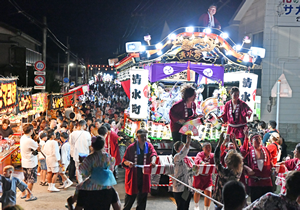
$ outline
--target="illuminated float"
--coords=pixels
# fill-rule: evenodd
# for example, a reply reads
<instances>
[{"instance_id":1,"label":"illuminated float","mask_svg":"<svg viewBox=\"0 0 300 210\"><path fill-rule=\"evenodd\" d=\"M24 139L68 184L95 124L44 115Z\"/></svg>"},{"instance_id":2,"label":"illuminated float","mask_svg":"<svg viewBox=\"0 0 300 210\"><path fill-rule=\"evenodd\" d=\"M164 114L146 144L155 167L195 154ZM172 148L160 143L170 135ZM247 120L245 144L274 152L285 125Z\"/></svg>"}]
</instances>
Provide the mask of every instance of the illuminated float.
<instances>
[{"instance_id":1,"label":"illuminated float","mask_svg":"<svg viewBox=\"0 0 300 210\"><path fill-rule=\"evenodd\" d=\"M226 126L220 124L216 117L222 115L222 109L227 99L227 93L224 85L228 80L239 82L242 96L254 111L257 82L257 75L248 72L254 67L261 64L262 59L265 55L265 50L261 48L253 47L249 49L243 48L244 44L252 42L249 37L245 37L240 45L236 44L229 38L228 34L217 29L200 27L182 27L172 32L160 42L150 46L150 37L146 36L148 45L144 45L140 42L130 42L126 43L126 52L129 54L119 62L115 63L114 66L118 73L118 79L121 83L127 95L130 99L130 106L127 113L124 132L133 138L137 129L144 128L148 130L148 137L153 140L162 140L155 143L159 149L171 149L172 145L168 143L171 138L168 115L170 109L173 103L181 99L180 92L179 83L197 83L199 90L197 112L204 114L205 117L204 122L196 125L199 135L192 137L196 140L215 140L221 131L226 131ZM211 96L207 96L204 100L200 97L204 87L198 86L204 81L205 84L210 83L214 83L220 88ZM229 73L231 77L225 75L233 69L236 73ZM162 88L163 85L168 88ZM170 87L170 82L173 82Z\"/></svg>"}]
</instances>

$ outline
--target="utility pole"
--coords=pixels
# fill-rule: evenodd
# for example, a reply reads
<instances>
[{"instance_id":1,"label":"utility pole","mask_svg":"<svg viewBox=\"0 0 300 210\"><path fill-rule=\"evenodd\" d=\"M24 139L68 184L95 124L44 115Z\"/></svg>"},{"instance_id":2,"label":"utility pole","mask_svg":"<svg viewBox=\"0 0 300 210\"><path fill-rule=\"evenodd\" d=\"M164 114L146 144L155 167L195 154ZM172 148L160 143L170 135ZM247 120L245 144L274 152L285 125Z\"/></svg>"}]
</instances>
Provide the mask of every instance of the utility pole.
<instances>
[{"instance_id":1,"label":"utility pole","mask_svg":"<svg viewBox=\"0 0 300 210\"><path fill-rule=\"evenodd\" d=\"M44 25L43 30L43 52L42 57L43 55L43 61L45 64L46 66L46 50L47 34L47 19L44 15L43 20ZM46 86L46 81L45 82L44 86ZM45 90L42 90L42 92L45 92ZM45 74L46 72L47 68L46 70L45 68ZM46 77L45 75L45 81L46 79Z\"/></svg>"},{"instance_id":2,"label":"utility pole","mask_svg":"<svg viewBox=\"0 0 300 210\"><path fill-rule=\"evenodd\" d=\"M78 53L76 56L76 73L75 82L75 86L79 85L78 84ZM81 69L81 68L80 67L80 69Z\"/></svg>"},{"instance_id":3,"label":"utility pole","mask_svg":"<svg viewBox=\"0 0 300 210\"><path fill-rule=\"evenodd\" d=\"M69 43L68 39L69 41L69 37L67 37L67 67L69 65L70 59ZM68 70L68 75L67 75L70 80L70 73ZM70 84L70 81L69 82Z\"/></svg>"}]
</instances>

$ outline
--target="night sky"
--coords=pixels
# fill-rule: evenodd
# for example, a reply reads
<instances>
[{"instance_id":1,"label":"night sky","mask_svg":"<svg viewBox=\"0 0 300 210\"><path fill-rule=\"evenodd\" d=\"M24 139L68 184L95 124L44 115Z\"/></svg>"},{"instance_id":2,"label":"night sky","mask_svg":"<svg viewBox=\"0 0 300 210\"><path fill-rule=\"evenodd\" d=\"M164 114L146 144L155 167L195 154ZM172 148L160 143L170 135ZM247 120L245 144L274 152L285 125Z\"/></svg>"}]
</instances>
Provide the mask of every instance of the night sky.
<instances>
[{"instance_id":1,"label":"night sky","mask_svg":"<svg viewBox=\"0 0 300 210\"><path fill-rule=\"evenodd\" d=\"M71 51L87 62L92 63L107 63L107 58L112 58L118 55L125 53L125 43L128 41L140 41L144 44L146 44L143 40L144 35L150 34L152 38L152 45L160 41L164 25L166 21L171 31L184 26L196 26L198 22L198 18L207 11L208 6L214 3L219 7L216 16L224 29L243 0L134 0L62 0L2 0L0 8L0 21L10 25L24 32L42 42L42 31L37 25L43 21L43 16L47 16L47 23L49 28L62 43L66 44L68 35ZM56 62L58 52L61 56L61 62L65 59L64 53L48 37L47 42L47 62ZM19 12L12 4L21 9L36 21L31 21Z\"/></svg>"}]
</instances>

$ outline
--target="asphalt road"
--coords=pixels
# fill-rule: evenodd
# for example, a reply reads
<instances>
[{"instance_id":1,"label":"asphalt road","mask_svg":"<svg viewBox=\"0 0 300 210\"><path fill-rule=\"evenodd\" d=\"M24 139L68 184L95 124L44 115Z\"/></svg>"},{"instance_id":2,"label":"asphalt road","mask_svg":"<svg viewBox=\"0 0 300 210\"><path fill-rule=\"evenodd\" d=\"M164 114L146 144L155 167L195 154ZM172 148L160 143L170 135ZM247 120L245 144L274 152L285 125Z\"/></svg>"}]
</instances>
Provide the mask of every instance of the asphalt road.
<instances>
[{"instance_id":1,"label":"asphalt road","mask_svg":"<svg viewBox=\"0 0 300 210\"><path fill-rule=\"evenodd\" d=\"M59 192L51 193L47 191L47 187L39 185L40 181L38 176L38 182L34 186L33 190L33 194L38 198L36 201L26 202L20 198L21 192L17 192L17 203L21 206L26 210L63 210L67 209L65 206L66 200L69 196L73 195L75 190L75 184L71 187L69 189L63 190ZM176 209L176 205L171 193L170 193L165 189L160 189L158 195L153 196L150 194L148 194L147 209L150 210L172 210ZM120 199L123 207L125 195L124 186L124 169L119 169L119 179L117 180L118 184L114 187L119 194ZM194 209L194 203L195 202L191 201L190 208L191 210ZM203 196L200 202L200 207L204 206L203 205ZM19 172L15 175L18 177L23 177ZM135 202L132 209L136 209L136 204ZM212 205L211 205L210 209L214 209ZM56 187L60 186L57 182Z\"/></svg>"}]
</instances>

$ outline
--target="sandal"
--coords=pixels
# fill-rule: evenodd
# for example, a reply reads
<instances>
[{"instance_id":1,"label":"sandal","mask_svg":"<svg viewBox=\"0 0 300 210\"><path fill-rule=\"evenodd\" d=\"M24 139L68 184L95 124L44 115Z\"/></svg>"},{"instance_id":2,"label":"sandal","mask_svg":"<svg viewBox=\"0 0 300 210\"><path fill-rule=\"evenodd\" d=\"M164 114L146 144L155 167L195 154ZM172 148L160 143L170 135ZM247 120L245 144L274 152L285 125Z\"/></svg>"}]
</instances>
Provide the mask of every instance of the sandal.
<instances>
[{"instance_id":1,"label":"sandal","mask_svg":"<svg viewBox=\"0 0 300 210\"><path fill-rule=\"evenodd\" d=\"M27 196L27 194L23 196L21 196L21 199L25 199Z\"/></svg>"},{"instance_id":2,"label":"sandal","mask_svg":"<svg viewBox=\"0 0 300 210\"><path fill-rule=\"evenodd\" d=\"M37 200L37 197L33 196L29 197L31 198L24 200L27 201L32 201Z\"/></svg>"},{"instance_id":3,"label":"sandal","mask_svg":"<svg viewBox=\"0 0 300 210\"><path fill-rule=\"evenodd\" d=\"M48 182L45 182L41 185L44 186L49 186Z\"/></svg>"},{"instance_id":4,"label":"sandal","mask_svg":"<svg viewBox=\"0 0 300 210\"><path fill-rule=\"evenodd\" d=\"M40 182L40 184L42 187L44 183L42 182Z\"/></svg>"}]
</instances>

